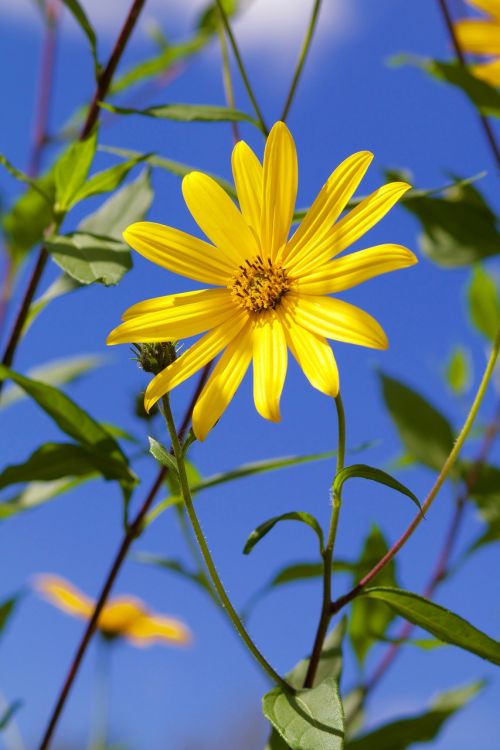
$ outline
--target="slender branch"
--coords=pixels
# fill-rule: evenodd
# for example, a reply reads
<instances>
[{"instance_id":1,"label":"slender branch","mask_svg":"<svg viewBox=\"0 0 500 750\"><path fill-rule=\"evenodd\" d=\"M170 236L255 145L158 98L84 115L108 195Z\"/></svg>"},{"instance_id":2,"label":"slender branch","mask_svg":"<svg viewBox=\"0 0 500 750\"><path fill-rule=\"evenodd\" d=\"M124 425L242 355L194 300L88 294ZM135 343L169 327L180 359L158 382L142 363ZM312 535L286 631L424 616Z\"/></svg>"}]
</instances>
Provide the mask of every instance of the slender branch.
<instances>
[{"instance_id":1,"label":"slender branch","mask_svg":"<svg viewBox=\"0 0 500 750\"><path fill-rule=\"evenodd\" d=\"M451 41L460 64L465 68L467 67L467 62L465 54L456 35L452 16L446 0L437 0L441 13ZM489 119L481 113L478 113L479 119L497 166L500 167L500 147L497 142Z\"/></svg>"},{"instance_id":2,"label":"slender branch","mask_svg":"<svg viewBox=\"0 0 500 750\"><path fill-rule=\"evenodd\" d=\"M496 337L480 384L470 410L452 449L441 470L434 484L422 505L422 510L415 517L406 530L399 539L376 565L369 571L353 589L335 601L331 603L330 612L335 614L359 594L393 558L409 539L421 522L434 501L438 493L453 467L473 424L494 370L500 347L500 329Z\"/></svg>"},{"instance_id":3,"label":"slender branch","mask_svg":"<svg viewBox=\"0 0 500 750\"><path fill-rule=\"evenodd\" d=\"M281 686L287 693L294 692L288 684L274 669L267 661L255 644L241 621L238 614L232 604L223 585L215 565L196 513L187 477L183 454L172 414L168 394L162 400L164 417L167 425L178 470L180 487L186 510L207 569L215 589L233 625L249 650L266 673L276 684Z\"/></svg>"},{"instance_id":4,"label":"slender branch","mask_svg":"<svg viewBox=\"0 0 500 750\"><path fill-rule=\"evenodd\" d=\"M299 55L295 71L293 76L291 85L286 99L281 117L282 122L286 120L295 95L296 89L304 67L310 48L317 22L322 0L314 0L314 3L311 16Z\"/></svg>"},{"instance_id":5,"label":"slender branch","mask_svg":"<svg viewBox=\"0 0 500 750\"><path fill-rule=\"evenodd\" d=\"M323 595L321 612L312 652L304 682L304 689L313 687L315 675L320 661L323 646L332 614L330 610L331 594L331 581L332 561L341 505L341 490L336 490L333 482L332 499L332 511L327 544L322 552L323 562ZM340 393L335 400L337 412L338 434L338 445L336 475L344 468L345 450L345 415Z\"/></svg>"},{"instance_id":6,"label":"slender branch","mask_svg":"<svg viewBox=\"0 0 500 750\"><path fill-rule=\"evenodd\" d=\"M226 102L229 108L236 109L234 91L232 83L231 72L226 37L223 23L221 15L219 10L219 21L217 25L217 30L220 44L223 70L223 80ZM234 121L230 123L233 140L234 145L241 139L238 122Z\"/></svg>"},{"instance_id":7,"label":"slender branch","mask_svg":"<svg viewBox=\"0 0 500 750\"><path fill-rule=\"evenodd\" d=\"M269 133L268 129L250 83L237 43L231 28L228 17L224 8L221 0L216 0L217 6L234 54L242 79L248 95L260 124L262 130L266 137Z\"/></svg>"},{"instance_id":8,"label":"slender branch","mask_svg":"<svg viewBox=\"0 0 500 750\"><path fill-rule=\"evenodd\" d=\"M100 110L98 103L106 96L114 73L146 0L133 0L128 14L111 54L110 58L99 79L93 99L80 135L80 141L88 136L99 119ZM33 299L48 259L49 255L45 247L41 247L30 279L2 358L2 365L11 366ZM0 384L0 393L3 385L3 380Z\"/></svg>"}]
</instances>

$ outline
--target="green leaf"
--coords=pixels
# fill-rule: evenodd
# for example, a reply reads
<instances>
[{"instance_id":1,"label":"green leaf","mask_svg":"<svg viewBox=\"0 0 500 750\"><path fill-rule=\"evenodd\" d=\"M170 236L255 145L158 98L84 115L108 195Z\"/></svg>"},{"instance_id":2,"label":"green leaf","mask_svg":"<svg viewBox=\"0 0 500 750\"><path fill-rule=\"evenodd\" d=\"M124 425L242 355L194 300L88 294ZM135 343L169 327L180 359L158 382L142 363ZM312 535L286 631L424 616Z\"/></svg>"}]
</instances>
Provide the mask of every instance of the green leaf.
<instances>
[{"instance_id":1,"label":"green leaf","mask_svg":"<svg viewBox=\"0 0 500 750\"><path fill-rule=\"evenodd\" d=\"M471 380L471 360L468 350L462 347L456 347L451 354L447 364L445 373L447 382L451 390L457 395L463 395L470 388Z\"/></svg>"},{"instance_id":2,"label":"green leaf","mask_svg":"<svg viewBox=\"0 0 500 750\"><path fill-rule=\"evenodd\" d=\"M209 594L212 599L213 591L209 581L203 572L196 572L189 570L180 560L173 558L166 558L151 554L139 552L132 554L131 559L136 562L160 568L176 574L188 581L202 587Z\"/></svg>"},{"instance_id":3,"label":"green leaf","mask_svg":"<svg viewBox=\"0 0 500 750\"><path fill-rule=\"evenodd\" d=\"M427 72L434 78L459 88L482 114L488 116L500 117L500 93L492 86L473 75L470 69L458 62L445 62L406 55L398 55L390 61L395 65L411 65L416 66Z\"/></svg>"},{"instance_id":4,"label":"green leaf","mask_svg":"<svg viewBox=\"0 0 500 750\"><path fill-rule=\"evenodd\" d=\"M157 461L164 467L178 476L178 466L175 457L170 452L166 450L164 446L153 438L148 436L150 447L150 452Z\"/></svg>"},{"instance_id":5,"label":"green leaf","mask_svg":"<svg viewBox=\"0 0 500 750\"><path fill-rule=\"evenodd\" d=\"M250 535L247 540L243 549L243 554L249 554L256 544L273 529L276 524L282 521L289 520L297 521L307 525L314 530L318 538L321 552L324 545L323 532L316 518L307 512L289 512L270 519L259 525Z\"/></svg>"},{"instance_id":6,"label":"green leaf","mask_svg":"<svg viewBox=\"0 0 500 750\"><path fill-rule=\"evenodd\" d=\"M311 689L298 691L293 695L287 693L280 687L274 688L263 697L263 712L291 750L341 750L344 746L344 717L336 679L332 676Z\"/></svg>"},{"instance_id":7,"label":"green leaf","mask_svg":"<svg viewBox=\"0 0 500 750\"><path fill-rule=\"evenodd\" d=\"M19 595L15 595L3 601L0 605L0 633L3 633L4 630L13 613L16 606L19 600Z\"/></svg>"},{"instance_id":8,"label":"green leaf","mask_svg":"<svg viewBox=\"0 0 500 750\"><path fill-rule=\"evenodd\" d=\"M483 465L470 490L470 496L475 503L482 519L487 525L487 529L473 544L469 551L470 552L486 544L500 540L500 468L492 465ZM471 471L471 464L466 462L462 462L462 469L464 480Z\"/></svg>"},{"instance_id":9,"label":"green leaf","mask_svg":"<svg viewBox=\"0 0 500 750\"><path fill-rule=\"evenodd\" d=\"M107 286L116 285L132 266L129 248L124 243L113 238L81 232L74 233L62 236L52 236L45 244L53 259L67 274L81 284L102 283Z\"/></svg>"},{"instance_id":10,"label":"green leaf","mask_svg":"<svg viewBox=\"0 0 500 750\"><path fill-rule=\"evenodd\" d=\"M259 122L246 113L223 106L188 104L172 104L152 106L144 109L139 109L119 107L101 102L102 107L116 114L129 115L140 115L154 118L167 119L182 122L236 122L245 121L254 125L260 129L261 126Z\"/></svg>"},{"instance_id":11,"label":"green leaf","mask_svg":"<svg viewBox=\"0 0 500 750\"><path fill-rule=\"evenodd\" d=\"M498 289L494 279L485 269L480 266L476 266L473 271L467 293L470 317L477 330L491 340L494 340L500 327L500 301Z\"/></svg>"},{"instance_id":12,"label":"green leaf","mask_svg":"<svg viewBox=\"0 0 500 750\"><path fill-rule=\"evenodd\" d=\"M135 158L142 156L147 163L153 167L157 167L165 170L168 172L180 177L184 177L194 171L198 171L197 168L186 164L168 159L154 154L150 155L126 149L105 146L101 146L99 150L126 158ZM218 175L203 170L205 174L211 177L232 197L237 199L236 191L233 185Z\"/></svg>"},{"instance_id":13,"label":"green leaf","mask_svg":"<svg viewBox=\"0 0 500 750\"><path fill-rule=\"evenodd\" d=\"M100 66L97 57L97 40L95 32L81 4L76 0L63 0L65 5L71 13L87 38L90 46L90 49L94 65L95 77L97 82L100 72Z\"/></svg>"},{"instance_id":14,"label":"green leaf","mask_svg":"<svg viewBox=\"0 0 500 750\"><path fill-rule=\"evenodd\" d=\"M51 361L28 371L27 375L32 379L55 386L58 386L72 382L76 380L88 372L102 365L104 360L100 355L77 355L69 357ZM3 394L0 403L0 409L13 404L24 398L26 394L22 389L15 385L6 388Z\"/></svg>"},{"instance_id":15,"label":"green leaf","mask_svg":"<svg viewBox=\"0 0 500 750\"><path fill-rule=\"evenodd\" d=\"M2 225L5 238L5 246L15 265L21 264L30 249L42 240L45 232L50 225L54 218L52 207L55 201L55 187L52 172L36 180L38 186L42 189L43 197L37 189L30 187L25 192L2 218Z\"/></svg>"},{"instance_id":16,"label":"green leaf","mask_svg":"<svg viewBox=\"0 0 500 750\"><path fill-rule=\"evenodd\" d=\"M109 237L121 241L123 232L129 224L143 220L151 205L153 198L149 170L144 170L137 179L123 187L102 204L100 208L83 220L78 227L81 232Z\"/></svg>"},{"instance_id":17,"label":"green leaf","mask_svg":"<svg viewBox=\"0 0 500 750\"><path fill-rule=\"evenodd\" d=\"M363 590L361 596L382 601L394 612L446 643L457 646L495 664L500 665L500 642L494 640L476 628L460 616L417 594L399 589L386 587L376 587Z\"/></svg>"},{"instance_id":18,"label":"green leaf","mask_svg":"<svg viewBox=\"0 0 500 750\"><path fill-rule=\"evenodd\" d=\"M361 736L346 742L345 750L404 750L418 742L429 742L436 738L447 721L474 697L482 687L482 683L475 683L466 687L455 689L442 694L434 701L432 707L427 711L391 722Z\"/></svg>"},{"instance_id":19,"label":"green leaf","mask_svg":"<svg viewBox=\"0 0 500 750\"><path fill-rule=\"evenodd\" d=\"M221 22L220 17L220 11L216 2L211 2L198 18L196 23L196 27L198 30L207 34L215 34L220 27ZM222 5L228 18L236 14L240 4L238 0L222 0Z\"/></svg>"},{"instance_id":20,"label":"green leaf","mask_svg":"<svg viewBox=\"0 0 500 750\"><path fill-rule=\"evenodd\" d=\"M0 165L4 166L11 175L19 181L29 185L51 208L52 206L52 198L50 194L46 192L41 185L43 184L40 180L30 177L25 173L13 165L4 155L0 154Z\"/></svg>"},{"instance_id":21,"label":"green leaf","mask_svg":"<svg viewBox=\"0 0 500 750\"><path fill-rule=\"evenodd\" d=\"M110 467L109 469L105 458L101 459L98 454L82 446L69 443L47 443L38 449L22 463L8 466L2 472L0 476L0 489L18 483L45 481L51 481L63 478L88 476L100 473L108 479L116 479L116 472Z\"/></svg>"},{"instance_id":22,"label":"green leaf","mask_svg":"<svg viewBox=\"0 0 500 750\"><path fill-rule=\"evenodd\" d=\"M417 497L408 488L393 477L384 471L364 464L357 464L343 468L336 476L334 482L334 492L340 492L343 485L348 479L355 478L361 478L381 484L391 488L408 497L421 509L421 504Z\"/></svg>"},{"instance_id":23,"label":"green leaf","mask_svg":"<svg viewBox=\"0 0 500 750\"><path fill-rule=\"evenodd\" d=\"M394 617L384 604L362 597L358 597L353 602L351 616L349 623L349 635L354 651L359 663L363 665L370 650L379 639L384 637L388 627ZM378 528L374 526L367 537L353 576L353 585L357 584L360 579L385 555L388 550L387 542ZM386 586L397 586L394 559L378 574L377 581Z\"/></svg>"},{"instance_id":24,"label":"green leaf","mask_svg":"<svg viewBox=\"0 0 500 750\"><path fill-rule=\"evenodd\" d=\"M307 580L323 576L323 563L298 562L287 566L283 568L270 580L269 587L274 587L286 584L300 580ZM336 560L332 565L332 571L337 572L358 572L357 564L344 561Z\"/></svg>"},{"instance_id":25,"label":"green leaf","mask_svg":"<svg viewBox=\"0 0 500 750\"><path fill-rule=\"evenodd\" d=\"M91 474L74 479L66 476L52 481L31 482L23 490L7 500L0 503L0 522L20 513L34 509L39 506L54 499L60 495L72 489L93 476Z\"/></svg>"},{"instance_id":26,"label":"green leaf","mask_svg":"<svg viewBox=\"0 0 500 750\"><path fill-rule=\"evenodd\" d=\"M134 166L147 158L147 154L124 162L92 175L80 188L73 200L72 206L90 196L114 191L118 188Z\"/></svg>"},{"instance_id":27,"label":"green leaf","mask_svg":"<svg viewBox=\"0 0 500 750\"><path fill-rule=\"evenodd\" d=\"M44 293L33 302L31 306L23 328L23 336L39 314L40 314L51 301L72 291L81 287L82 285L68 275L63 273L50 285Z\"/></svg>"},{"instance_id":28,"label":"green leaf","mask_svg":"<svg viewBox=\"0 0 500 750\"><path fill-rule=\"evenodd\" d=\"M25 391L46 413L58 426L64 433L71 437L81 445L95 452L96 460L102 461L109 476L113 475L127 484L132 484L136 482L136 478L129 468L127 459L118 444L103 427L60 390L54 387L29 378L0 365L0 380L10 379Z\"/></svg>"},{"instance_id":29,"label":"green leaf","mask_svg":"<svg viewBox=\"0 0 500 750\"><path fill-rule=\"evenodd\" d=\"M56 210L64 213L74 204L75 198L87 179L96 150L97 140L97 131L95 131L83 141L77 141L68 148L57 161L54 168L54 174L56 193Z\"/></svg>"},{"instance_id":30,"label":"green leaf","mask_svg":"<svg viewBox=\"0 0 500 750\"><path fill-rule=\"evenodd\" d=\"M342 646L346 631L347 625L347 618L343 617L330 632L325 639L315 677L314 686L318 686L322 682L327 679L333 679L338 682L340 680L343 666L342 650ZM302 689L306 676L309 665L310 657L300 661L286 676L286 680L294 689L298 690Z\"/></svg>"},{"instance_id":31,"label":"green leaf","mask_svg":"<svg viewBox=\"0 0 500 750\"><path fill-rule=\"evenodd\" d=\"M454 437L452 429L447 419L419 394L402 383L394 379L382 374L381 379L385 403L398 430L401 439L407 452L417 461L439 472L454 445Z\"/></svg>"},{"instance_id":32,"label":"green leaf","mask_svg":"<svg viewBox=\"0 0 500 750\"><path fill-rule=\"evenodd\" d=\"M16 700L9 706L4 710L3 714L0 715L0 732L4 731L8 727L13 717L22 706L24 702L20 700Z\"/></svg>"},{"instance_id":33,"label":"green leaf","mask_svg":"<svg viewBox=\"0 0 500 750\"><path fill-rule=\"evenodd\" d=\"M403 208L409 211L420 221L423 233L420 237L420 243L423 253L440 266L451 268L465 266L482 260L490 256L498 255L500 251L500 235L498 229L498 218L490 208L478 190L470 184L457 183L441 197L407 197L402 203Z\"/></svg>"}]
</instances>

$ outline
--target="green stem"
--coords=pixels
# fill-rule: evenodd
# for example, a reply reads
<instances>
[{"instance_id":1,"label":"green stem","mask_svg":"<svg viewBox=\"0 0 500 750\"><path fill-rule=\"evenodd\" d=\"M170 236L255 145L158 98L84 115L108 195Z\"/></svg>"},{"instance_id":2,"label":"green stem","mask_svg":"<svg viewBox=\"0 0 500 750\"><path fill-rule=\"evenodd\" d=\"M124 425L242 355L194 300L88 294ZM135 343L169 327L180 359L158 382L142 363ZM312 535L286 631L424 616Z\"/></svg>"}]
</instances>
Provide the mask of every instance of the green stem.
<instances>
[{"instance_id":1,"label":"green stem","mask_svg":"<svg viewBox=\"0 0 500 750\"><path fill-rule=\"evenodd\" d=\"M361 580L353 589L331 604L330 609L331 614L335 614L359 594L393 558L409 539L426 515L443 484L449 475L472 427L492 376L500 349L500 328L493 343L492 350L480 384L469 412L454 445L443 466L434 484L422 505L422 509L415 517L406 530L386 554Z\"/></svg>"},{"instance_id":2,"label":"green stem","mask_svg":"<svg viewBox=\"0 0 500 750\"><path fill-rule=\"evenodd\" d=\"M219 21L217 27L221 50L223 73L223 82L226 100L228 107L232 109L236 109L234 92L231 75L226 37L221 14L219 10ZM241 139L238 122L230 122L234 145Z\"/></svg>"},{"instance_id":3,"label":"green stem","mask_svg":"<svg viewBox=\"0 0 500 750\"><path fill-rule=\"evenodd\" d=\"M214 563L195 510L187 477L183 454L172 414L168 394L162 400L164 415L170 436L174 455L178 470L181 492L190 521L204 561L213 584L222 603L234 627L256 660L272 680L288 693L293 693L292 689L288 684L274 669L266 660L252 640L241 621L224 588Z\"/></svg>"},{"instance_id":4,"label":"green stem","mask_svg":"<svg viewBox=\"0 0 500 750\"><path fill-rule=\"evenodd\" d=\"M305 64L306 59L308 55L316 26L321 4L321 0L315 0L311 16L301 49L299 55L296 67L290 88L283 110L281 117L282 122L286 121L296 90L297 86Z\"/></svg>"},{"instance_id":5,"label":"green stem","mask_svg":"<svg viewBox=\"0 0 500 750\"><path fill-rule=\"evenodd\" d=\"M186 510L183 505L177 504L173 506L177 515L180 527L188 549L196 569L197 574L205 580L207 585L206 590L215 604L220 608L222 606L209 578L207 578L203 559L192 535L192 531L188 524L186 514Z\"/></svg>"},{"instance_id":6,"label":"green stem","mask_svg":"<svg viewBox=\"0 0 500 750\"><path fill-rule=\"evenodd\" d=\"M304 683L304 688L313 688L314 680L321 656L323 646L331 616L330 610L331 594L331 576L333 556L341 505L341 496L342 488L335 489L335 482L332 482L332 511L327 542L322 554L323 560L323 595L321 612L314 643L313 649ZM335 400L337 412L338 434L338 446L336 475L344 468L346 431L345 424L345 415L340 393Z\"/></svg>"},{"instance_id":7,"label":"green stem","mask_svg":"<svg viewBox=\"0 0 500 750\"><path fill-rule=\"evenodd\" d=\"M261 111L255 96L243 63L243 61L240 53L225 10L223 6L222 0L216 0L217 6L234 54L240 73L248 95L260 124L261 129L267 138L269 132Z\"/></svg>"}]
</instances>

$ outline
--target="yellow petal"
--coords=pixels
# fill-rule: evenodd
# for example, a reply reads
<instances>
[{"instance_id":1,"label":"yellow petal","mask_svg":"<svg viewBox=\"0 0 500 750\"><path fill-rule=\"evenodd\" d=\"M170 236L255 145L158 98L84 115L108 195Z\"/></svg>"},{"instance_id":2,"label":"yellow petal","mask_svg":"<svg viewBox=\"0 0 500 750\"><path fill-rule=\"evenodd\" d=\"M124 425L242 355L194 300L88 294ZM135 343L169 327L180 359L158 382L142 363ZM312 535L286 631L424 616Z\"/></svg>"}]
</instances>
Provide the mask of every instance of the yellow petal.
<instances>
[{"instance_id":1,"label":"yellow petal","mask_svg":"<svg viewBox=\"0 0 500 750\"><path fill-rule=\"evenodd\" d=\"M470 5L475 7L496 18L500 19L500 4L499 0L467 0Z\"/></svg>"},{"instance_id":2,"label":"yellow petal","mask_svg":"<svg viewBox=\"0 0 500 750\"><path fill-rule=\"evenodd\" d=\"M316 335L293 322L286 313L284 318L287 343L294 357L312 386L321 392L332 397L337 397L339 389L339 377L337 365L331 347L324 337Z\"/></svg>"},{"instance_id":3,"label":"yellow petal","mask_svg":"<svg viewBox=\"0 0 500 750\"><path fill-rule=\"evenodd\" d=\"M53 575L39 575L35 577L34 586L44 597L48 601L59 609L67 613L76 617L87 619L92 615L94 608L94 604L92 600L63 578Z\"/></svg>"},{"instance_id":4,"label":"yellow petal","mask_svg":"<svg viewBox=\"0 0 500 750\"><path fill-rule=\"evenodd\" d=\"M259 246L251 230L245 221L242 215L226 192L209 176L199 172L192 172L183 179L182 186L183 196L190 212L197 223L209 239L224 253L234 266L238 266L248 258L256 257L259 251Z\"/></svg>"},{"instance_id":5,"label":"yellow petal","mask_svg":"<svg viewBox=\"0 0 500 750\"><path fill-rule=\"evenodd\" d=\"M99 619L99 628L105 633L122 637L140 646L148 645L159 642L187 643L190 639L189 629L177 620L154 614L149 611L142 602L134 597L125 596L115 598L104 609Z\"/></svg>"},{"instance_id":6,"label":"yellow petal","mask_svg":"<svg viewBox=\"0 0 500 750\"><path fill-rule=\"evenodd\" d=\"M327 338L377 349L385 349L388 345L386 335L377 321L366 312L342 300L324 296L301 296L290 293L284 300L292 321L312 332Z\"/></svg>"},{"instance_id":7,"label":"yellow petal","mask_svg":"<svg viewBox=\"0 0 500 750\"><path fill-rule=\"evenodd\" d=\"M203 283L219 285L226 285L234 270L234 266L228 260L219 250L208 243L174 228L151 222L139 222L129 226L123 234L125 241L134 249L149 260L175 273Z\"/></svg>"},{"instance_id":8,"label":"yellow petal","mask_svg":"<svg viewBox=\"0 0 500 750\"><path fill-rule=\"evenodd\" d=\"M489 62L473 66L471 69L472 73L477 77L495 87L500 87L500 58Z\"/></svg>"},{"instance_id":9,"label":"yellow petal","mask_svg":"<svg viewBox=\"0 0 500 750\"><path fill-rule=\"evenodd\" d=\"M334 260L300 278L297 282L297 289L299 293L304 294L321 295L339 292L353 287L379 275L410 266L417 263L417 259L413 253L403 246L391 244L383 244L353 253Z\"/></svg>"},{"instance_id":10,"label":"yellow petal","mask_svg":"<svg viewBox=\"0 0 500 750\"><path fill-rule=\"evenodd\" d=\"M221 416L231 401L249 366L252 355L252 325L249 321L244 329L240 331L238 335L227 347L213 371L194 408L192 421L194 433L199 440L204 440L209 432Z\"/></svg>"},{"instance_id":11,"label":"yellow petal","mask_svg":"<svg viewBox=\"0 0 500 750\"><path fill-rule=\"evenodd\" d=\"M148 412L156 402L172 389L180 384L216 357L239 333L249 318L246 313L242 312L234 315L227 321L210 331L195 343L183 354L168 367L156 376L149 384L145 392L144 403L145 408Z\"/></svg>"},{"instance_id":12,"label":"yellow petal","mask_svg":"<svg viewBox=\"0 0 500 750\"><path fill-rule=\"evenodd\" d=\"M219 325L234 313L235 306L227 289L209 289L166 296L144 301L133 306L124 313L124 322L110 333L107 339L107 344L160 342L193 336Z\"/></svg>"},{"instance_id":13,"label":"yellow petal","mask_svg":"<svg viewBox=\"0 0 500 750\"><path fill-rule=\"evenodd\" d=\"M294 211L298 181L298 169L295 145L290 132L285 124L278 121L273 127L266 142L263 171L263 197L261 231L261 244L263 257L273 260L277 257L278 253L287 241Z\"/></svg>"},{"instance_id":14,"label":"yellow petal","mask_svg":"<svg viewBox=\"0 0 500 750\"><path fill-rule=\"evenodd\" d=\"M363 151L354 154L342 162L331 175L323 187L290 241L285 252L285 263L292 271L299 267L303 261L314 255L315 248L324 240L335 222L356 190L365 174L373 158L373 154L367 151Z\"/></svg>"},{"instance_id":15,"label":"yellow petal","mask_svg":"<svg viewBox=\"0 0 500 750\"><path fill-rule=\"evenodd\" d=\"M364 199L334 225L321 244L316 247L313 255L304 263L300 264L299 268L294 268L294 274L298 276L313 272L333 257L344 250L360 238L370 229L382 219L395 204L411 187L408 183L394 182L383 186Z\"/></svg>"},{"instance_id":16,"label":"yellow petal","mask_svg":"<svg viewBox=\"0 0 500 750\"><path fill-rule=\"evenodd\" d=\"M455 25L455 32L460 45L467 51L473 54L500 54L500 22L496 21L485 21L477 19L470 19L457 22Z\"/></svg>"},{"instance_id":17,"label":"yellow petal","mask_svg":"<svg viewBox=\"0 0 500 750\"><path fill-rule=\"evenodd\" d=\"M263 169L257 157L249 146L243 141L239 141L234 148L232 154L232 169L240 207L245 220L258 238L260 230L263 184Z\"/></svg>"},{"instance_id":18,"label":"yellow petal","mask_svg":"<svg viewBox=\"0 0 500 750\"><path fill-rule=\"evenodd\" d=\"M287 345L281 321L275 313L260 314L254 329L253 350L254 400L258 413L266 419L276 422L280 421L280 399L284 384L287 368Z\"/></svg>"}]
</instances>

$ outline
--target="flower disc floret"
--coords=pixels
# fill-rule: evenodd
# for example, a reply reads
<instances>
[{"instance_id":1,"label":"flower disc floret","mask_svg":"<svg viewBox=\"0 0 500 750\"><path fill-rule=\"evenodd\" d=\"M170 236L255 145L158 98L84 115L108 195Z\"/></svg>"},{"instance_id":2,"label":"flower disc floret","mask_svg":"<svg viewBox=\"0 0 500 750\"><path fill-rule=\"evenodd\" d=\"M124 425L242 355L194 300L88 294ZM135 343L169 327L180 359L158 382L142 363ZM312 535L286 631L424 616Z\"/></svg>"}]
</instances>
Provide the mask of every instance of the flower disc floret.
<instances>
[{"instance_id":1,"label":"flower disc floret","mask_svg":"<svg viewBox=\"0 0 500 750\"><path fill-rule=\"evenodd\" d=\"M274 310L279 304L281 300L291 288L291 281L286 271L280 264L265 261L258 255L257 257L242 264L234 274L228 287L230 290L233 301L240 307L250 312L257 313L269 310Z\"/></svg>"}]
</instances>

